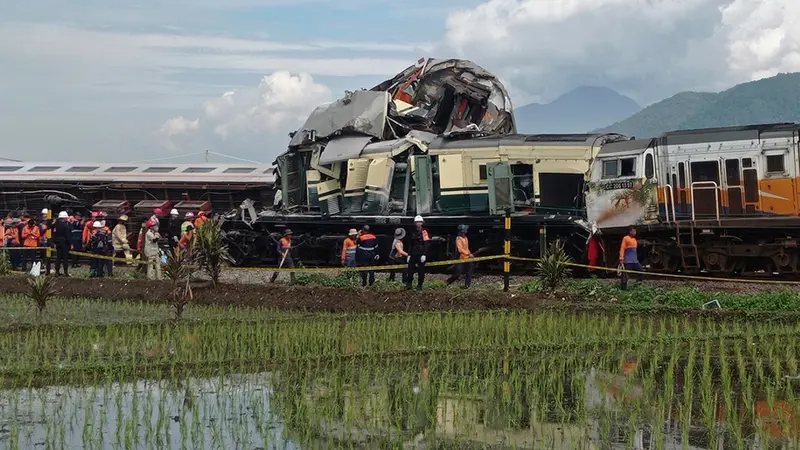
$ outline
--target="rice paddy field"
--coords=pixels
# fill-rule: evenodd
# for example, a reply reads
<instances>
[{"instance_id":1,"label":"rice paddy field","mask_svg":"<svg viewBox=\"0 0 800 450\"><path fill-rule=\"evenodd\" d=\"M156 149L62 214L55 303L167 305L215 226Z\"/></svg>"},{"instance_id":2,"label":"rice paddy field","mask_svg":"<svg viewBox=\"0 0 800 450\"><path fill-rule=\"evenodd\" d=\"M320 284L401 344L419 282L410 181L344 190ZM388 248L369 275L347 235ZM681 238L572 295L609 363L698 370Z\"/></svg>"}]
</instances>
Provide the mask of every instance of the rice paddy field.
<instances>
[{"instance_id":1,"label":"rice paddy field","mask_svg":"<svg viewBox=\"0 0 800 450\"><path fill-rule=\"evenodd\" d=\"M680 309L651 310L584 306L515 307L517 301L534 302L525 292L508 293L493 291L476 294L495 298L494 308L378 312L277 308L267 302L261 305L214 304L210 301L190 305L181 320L172 320L169 303L56 297L39 317L25 297L3 293L0 318L0 448L175 449L410 449L468 448L551 449L740 449L797 448L800 399L800 324L793 315L736 315ZM313 304L306 296L364 297L345 289L317 290L303 287L286 293L305 306ZM439 306L461 301L449 290L402 294L440 300ZM770 302L796 302L797 293L785 293ZM383 294L374 301L397 302L404 300Z\"/></svg>"}]
</instances>

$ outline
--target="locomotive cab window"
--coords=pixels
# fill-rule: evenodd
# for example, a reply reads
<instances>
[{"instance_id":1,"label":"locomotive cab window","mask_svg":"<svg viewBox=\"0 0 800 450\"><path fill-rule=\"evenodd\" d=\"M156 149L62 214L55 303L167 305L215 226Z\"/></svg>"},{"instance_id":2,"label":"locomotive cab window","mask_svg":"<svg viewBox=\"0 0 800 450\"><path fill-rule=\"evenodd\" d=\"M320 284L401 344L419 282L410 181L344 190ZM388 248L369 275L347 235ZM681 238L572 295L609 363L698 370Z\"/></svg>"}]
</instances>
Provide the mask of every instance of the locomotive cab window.
<instances>
[{"instance_id":1,"label":"locomotive cab window","mask_svg":"<svg viewBox=\"0 0 800 450\"><path fill-rule=\"evenodd\" d=\"M482 164L480 165L479 166L479 180L482 182L486 182L488 178L487 171L487 166L486 164Z\"/></svg>"},{"instance_id":2,"label":"locomotive cab window","mask_svg":"<svg viewBox=\"0 0 800 450\"><path fill-rule=\"evenodd\" d=\"M654 161L653 154L648 153L645 157L645 176L648 180L653 178L655 174Z\"/></svg>"},{"instance_id":3,"label":"locomotive cab window","mask_svg":"<svg viewBox=\"0 0 800 450\"><path fill-rule=\"evenodd\" d=\"M618 160L609 160L607 161L603 161L603 165L602 178L617 178Z\"/></svg>"},{"instance_id":4,"label":"locomotive cab window","mask_svg":"<svg viewBox=\"0 0 800 450\"><path fill-rule=\"evenodd\" d=\"M781 174L785 173L785 161L784 154L779 154L775 155L766 155L766 172L769 174Z\"/></svg>"},{"instance_id":5,"label":"locomotive cab window","mask_svg":"<svg viewBox=\"0 0 800 450\"><path fill-rule=\"evenodd\" d=\"M630 158L624 158L608 160L603 161L602 178L606 179L610 178L631 177L636 175L635 165L636 161L635 156Z\"/></svg>"},{"instance_id":6,"label":"locomotive cab window","mask_svg":"<svg viewBox=\"0 0 800 450\"><path fill-rule=\"evenodd\" d=\"M636 175L635 164L636 158L624 158L620 160L620 172L619 177L631 177Z\"/></svg>"}]
</instances>

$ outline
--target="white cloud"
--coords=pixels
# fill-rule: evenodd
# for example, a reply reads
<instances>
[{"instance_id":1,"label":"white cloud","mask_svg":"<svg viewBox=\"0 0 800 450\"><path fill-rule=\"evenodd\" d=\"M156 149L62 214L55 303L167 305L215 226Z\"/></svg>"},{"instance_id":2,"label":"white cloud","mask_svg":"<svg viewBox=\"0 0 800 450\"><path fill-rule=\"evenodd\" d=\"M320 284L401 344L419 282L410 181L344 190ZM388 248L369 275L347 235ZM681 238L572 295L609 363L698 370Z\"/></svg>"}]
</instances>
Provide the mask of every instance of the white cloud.
<instances>
[{"instance_id":1,"label":"white cloud","mask_svg":"<svg viewBox=\"0 0 800 450\"><path fill-rule=\"evenodd\" d=\"M490 0L474 8L451 13L447 20L443 47L469 58L502 75L529 96L548 99L578 85L585 84L607 85L629 93L644 101L652 101L681 90L694 89L718 89L779 72L800 70L800 31L794 22L800 17L800 3L793 0Z\"/></svg>"},{"instance_id":2,"label":"white cloud","mask_svg":"<svg viewBox=\"0 0 800 450\"><path fill-rule=\"evenodd\" d=\"M181 116L177 116L166 121L161 128L161 133L168 137L171 137L175 135L186 134L192 131L199 129L199 119L189 120Z\"/></svg>"},{"instance_id":3,"label":"white cloud","mask_svg":"<svg viewBox=\"0 0 800 450\"><path fill-rule=\"evenodd\" d=\"M279 71L263 78L257 87L241 89L227 92L212 100L205 102L201 115L193 120L180 116L168 120L161 127L161 134L169 139L166 143L167 148L172 149L190 147L204 141L203 145L219 146L226 148L237 148L260 141L279 148L288 142L288 133L295 130L307 117L312 110L322 103L332 100L332 92L327 86L315 82L308 73L293 74L287 71ZM182 135L189 135L190 139L181 141ZM278 149L268 152L274 156Z\"/></svg>"}]
</instances>

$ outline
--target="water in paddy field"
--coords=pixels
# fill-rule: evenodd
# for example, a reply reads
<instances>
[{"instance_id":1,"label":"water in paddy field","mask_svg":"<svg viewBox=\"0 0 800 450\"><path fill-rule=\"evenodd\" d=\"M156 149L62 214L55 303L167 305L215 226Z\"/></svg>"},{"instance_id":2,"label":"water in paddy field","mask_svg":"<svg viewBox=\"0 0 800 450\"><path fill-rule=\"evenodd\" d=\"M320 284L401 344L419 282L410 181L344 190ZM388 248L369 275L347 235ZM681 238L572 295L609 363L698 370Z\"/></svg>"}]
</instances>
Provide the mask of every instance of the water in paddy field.
<instances>
[{"instance_id":1,"label":"water in paddy field","mask_svg":"<svg viewBox=\"0 0 800 450\"><path fill-rule=\"evenodd\" d=\"M694 359L691 369L686 361L665 361L662 367L636 367L634 363L585 365L585 360L565 355L542 358L530 355L516 359L471 358L380 361L365 364L319 363L287 364L280 373L238 374L212 378L197 378L38 387L0 390L0 448L181 449L413 448L604 449L796 449L798 423L793 417L797 407L792 380L773 383L769 369L727 367L733 377L710 376L718 370L720 361Z\"/></svg>"},{"instance_id":2,"label":"water in paddy field","mask_svg":"<svg viewBox=\"0 0 800 450\"><path fill-rule=\"evenodd\" d=\"M272 391L267 373L208 379L189 379L184 381L140 380L136 382L86 386L51 386L27 389L5 390L0 393L0 449L62 448L75 449L121 449L142 448L165 449L300 449L299 445L287 438L281 421L271 410Z\"/></svg>"}]
</instances>

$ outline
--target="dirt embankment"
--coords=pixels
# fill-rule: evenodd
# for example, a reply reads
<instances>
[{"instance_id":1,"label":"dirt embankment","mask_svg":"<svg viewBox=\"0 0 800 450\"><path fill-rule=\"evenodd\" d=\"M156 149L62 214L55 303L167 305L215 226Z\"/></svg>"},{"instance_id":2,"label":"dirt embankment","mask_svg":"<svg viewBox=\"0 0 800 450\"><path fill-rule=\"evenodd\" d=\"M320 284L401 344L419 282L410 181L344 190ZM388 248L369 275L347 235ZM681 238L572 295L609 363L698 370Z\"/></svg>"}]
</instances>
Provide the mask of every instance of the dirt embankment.
<instances>
[{"instance_id":1,"label":"dirt embankment","mask_svg":"<svg viewBox=\"0 0 800 450\"><path fill-rule=\"evenodd\" d=\"M203 305L264 307L285 310L304 310L338 312L392 312L415 311L508 309L531 309L554 303L549 297L537 294L505 293L494 290L448 290L396 291L331 288L327 287L275 285L259 285L232 283L221 284L213 290L206 281L193 287L193 303ZM55 295L64 298L86 298L113 301L138 301L152 303L169 302L171 288L169 282L163 281L111 279L93 280L70 278L61 278L56 280ZM13 294L24 294L28 288L25 277L9 277L0 284L0 293Z\"/></svg>"}]
</instances>

